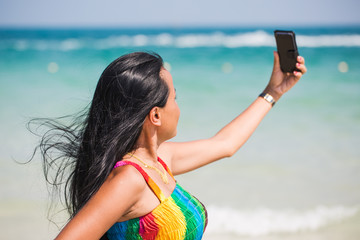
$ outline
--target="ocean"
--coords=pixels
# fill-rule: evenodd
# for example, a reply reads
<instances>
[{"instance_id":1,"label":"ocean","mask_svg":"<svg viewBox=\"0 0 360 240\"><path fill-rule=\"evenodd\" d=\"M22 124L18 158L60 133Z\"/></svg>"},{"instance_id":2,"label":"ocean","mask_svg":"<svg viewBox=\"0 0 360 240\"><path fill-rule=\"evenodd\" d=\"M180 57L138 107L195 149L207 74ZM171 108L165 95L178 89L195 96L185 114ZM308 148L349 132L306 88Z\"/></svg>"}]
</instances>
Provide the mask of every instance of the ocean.
<instances>
[{"instance_id":1,"label":"ocean","mask_svg":"<svg viewBox=\"0 0 360 240\"><path fill-rule=\"evenodd\" d=\"M204 28L42 29L0 29L0 231L5 239L51 239L58 233L57 226L47 220L47 210L50 199L42 172L42 167L39 155L29 164L19 164L29 159L39 139L26 129L26 122L35 117L57 117L75 113L86 107L90 101L98 79L104 68L113 60L121 55L135 51L152 51L160 54L173 77L181 114L175 141L186 141L210 137L247 107L264 89L271 74L275 42L272 28ZM177 177L178 182L204 203L208 207L209 222L204 239L251 239L270 240L275 239L354 240L360 237L360 27L356 26L340 27L294 27L300 54L305 57L308 71L298 84L280 99L249 140L234 156ZM53 217L60 221L65 219L60 215Z\"/></svg>"}]
</instances>

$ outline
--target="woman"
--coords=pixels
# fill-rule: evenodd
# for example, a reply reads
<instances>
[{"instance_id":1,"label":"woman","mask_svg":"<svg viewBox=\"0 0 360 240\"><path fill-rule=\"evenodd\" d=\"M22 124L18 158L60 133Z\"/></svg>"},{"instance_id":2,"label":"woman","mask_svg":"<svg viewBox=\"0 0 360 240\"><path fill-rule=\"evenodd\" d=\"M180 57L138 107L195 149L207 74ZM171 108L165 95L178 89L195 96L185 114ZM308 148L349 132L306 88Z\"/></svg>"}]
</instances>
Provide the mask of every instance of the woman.
<instances>
[{"instance_id":1,"label":"woman","mask_svg":"<svg viewBox=\"0 0 360 240\"><path fill-rule=\"evenodd\" d=\"M79 126L65 127L54 126L66 141L54 141L51 132L43 137L43 141L40 145L45 163L45 175L49 175L48 170L58 162L62 161L54 182L56 184L60 183L66 168L71 167L70 175L66 180L65 198L71 219L55 239L175 239L201 239L207 223L206 210L202 204L177 184L172 176L188 172L220 159L232 156L247 140L276 101L286 92L297 83L306 70L303 57L298 57L297 72L285 75L280 69L278 53L274 52L274 65L270 80L264 91L248 108L211 138L202 140L178 143L167 141L176 135L176 129L180 112L175 100L176 96L171 75L163 66L162 58L155 54L136 52L118 58L105 69L100 78L85 122ZM52 150L60 150L60 156L51 157ZM64 164L64 157L68 162Z\"/></svg>"}]
</instances>

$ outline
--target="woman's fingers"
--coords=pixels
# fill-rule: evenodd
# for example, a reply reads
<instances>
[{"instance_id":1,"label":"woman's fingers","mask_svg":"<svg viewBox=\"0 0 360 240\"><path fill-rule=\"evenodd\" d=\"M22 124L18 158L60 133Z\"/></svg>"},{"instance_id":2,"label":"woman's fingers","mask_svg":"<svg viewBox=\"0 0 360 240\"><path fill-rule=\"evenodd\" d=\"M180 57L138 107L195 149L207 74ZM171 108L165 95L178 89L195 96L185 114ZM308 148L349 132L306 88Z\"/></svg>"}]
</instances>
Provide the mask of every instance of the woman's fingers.
<instances>
[{"instance_id":1,"label":"woman's fingers","mask_svg":"<svg viewBox=\"0 0 360 240\"><path fill-rule=\"evenodd\" d=\"M305 60L302 56L298 56L297 59L298 62L302 64L305 64Z\"/></svg>"},{"instance_id":2,"label":"woman's fingers","mask_svg":"<svg viewBox=\"0 0 360 240\"><path fill-rule=\"evenodd\" d=\"M294 71L293 73L296 78L299 79L300 79L303 74L301 73L303 72Z\"/></svg>"},{"instance_id":3,"label":"woman's fingers","mask_svg":"<svg viewBox=\"0 0 360 240\"><path fill-rule=\"evenodd\" d=\"M305 65L305 59L303 57L299 56L298 56L297 60L298 62L296 64L296 68L300 71L294 71L294 75L297 77L301 77L302 75L306 73L307 69Z\"/></svg>"}]
</instances>

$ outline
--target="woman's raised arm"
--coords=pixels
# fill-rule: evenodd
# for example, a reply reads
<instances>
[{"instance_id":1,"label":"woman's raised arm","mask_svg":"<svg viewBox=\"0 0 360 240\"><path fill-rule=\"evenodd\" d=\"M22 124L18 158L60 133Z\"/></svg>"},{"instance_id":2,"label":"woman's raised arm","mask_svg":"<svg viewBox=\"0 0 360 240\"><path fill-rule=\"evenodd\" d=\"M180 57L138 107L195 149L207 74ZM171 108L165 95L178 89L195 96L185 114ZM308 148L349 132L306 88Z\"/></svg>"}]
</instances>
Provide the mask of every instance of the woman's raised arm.
<instances>
[{"instance_id":1,"label":"woman's raised arm","mask_svg":"<svg viewBox=\"0 0 360 240\"><path fill-rule=\"evenodd\" d=\"M262 97L258 97L250 106L237 117L224 127L214 136L208 139L180 143L172 142L168 142L164 143L159 147L158 154L168 161L174 174L181 174L195 169L225 157L230 157L246 142L272 107L272 104ZM263 92L271 95L276 102L281 96L295 85L306 71L305 63L303 58L299 55L297 67L301 72L283 73L280 68L278 52L274 52L274 64L272 74L269 83Z\"/></svg>"}]
</instances>

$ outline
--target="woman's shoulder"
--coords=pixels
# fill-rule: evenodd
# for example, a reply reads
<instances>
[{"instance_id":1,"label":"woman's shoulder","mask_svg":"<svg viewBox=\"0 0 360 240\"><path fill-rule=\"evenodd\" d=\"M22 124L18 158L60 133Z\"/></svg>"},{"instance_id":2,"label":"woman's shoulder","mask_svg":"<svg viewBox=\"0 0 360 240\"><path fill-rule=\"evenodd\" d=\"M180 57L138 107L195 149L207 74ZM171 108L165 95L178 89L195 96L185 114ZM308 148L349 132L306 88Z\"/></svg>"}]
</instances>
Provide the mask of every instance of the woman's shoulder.
<instances>
[{"instance_id":1,"label":"woman's shoulder","mask_svg":"<svg viewBox=\"0 0 360 240\"><path fill-rule=\"evenodd\" d=\"M131 189L131 191L133 194L142 192L146 187L146 183L143 176L142 175L135 167L129 164L125 165L123 165L116 168L112 171L104 183L104 185L107 185L114 189L114 192L119 192L120 194L124 194L125 189L127 191Z\"/></svg>"}]
</instances>

